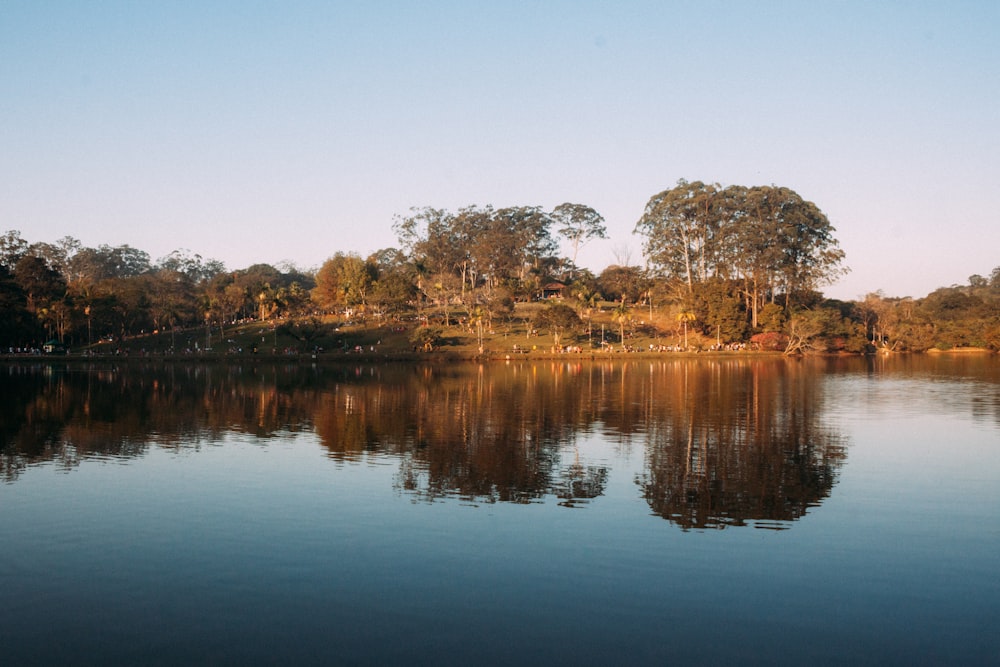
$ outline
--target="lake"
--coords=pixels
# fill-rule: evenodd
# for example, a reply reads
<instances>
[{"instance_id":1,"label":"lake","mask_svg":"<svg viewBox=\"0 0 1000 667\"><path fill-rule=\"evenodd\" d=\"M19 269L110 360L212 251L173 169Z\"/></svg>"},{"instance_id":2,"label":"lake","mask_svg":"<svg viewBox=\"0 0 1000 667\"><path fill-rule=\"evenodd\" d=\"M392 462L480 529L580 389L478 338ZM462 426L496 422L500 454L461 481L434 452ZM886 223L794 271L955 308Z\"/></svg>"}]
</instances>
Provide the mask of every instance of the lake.
<instances>
[{"instance_id":1,"label":"lake","mask_svg":"<svg viewBox=\"0 0 1000 667\"><path fill-rule=\"evenodd\" d=\"M101 360L61 365L10 361L0 367L0 659L5 664L659 664L1000 664L1000 364L996 356L926 355L867 358L648 357L623 360L389 365L235 365Z\"/></svg>"}]
</instances>

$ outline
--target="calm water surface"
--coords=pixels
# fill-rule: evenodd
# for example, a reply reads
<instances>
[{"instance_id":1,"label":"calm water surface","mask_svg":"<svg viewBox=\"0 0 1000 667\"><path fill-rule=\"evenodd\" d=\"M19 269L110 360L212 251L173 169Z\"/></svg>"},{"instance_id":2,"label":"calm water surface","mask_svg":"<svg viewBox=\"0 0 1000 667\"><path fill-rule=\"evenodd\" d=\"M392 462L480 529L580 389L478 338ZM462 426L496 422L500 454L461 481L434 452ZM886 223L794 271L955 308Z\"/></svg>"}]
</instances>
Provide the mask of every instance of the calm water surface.
<instances>
[{"instance_id":1,"label":"calm water surface","mask_svg":"<svg viewBox=\"0 0 1000 667\"><path fill-rule=\"evenodd\" d=\"M538 664L1000 664L1000 559L1000 362L994 357L937 357L838 360L722 359L399 366L23 365L0 365L0 660L5 664Z\"/></svg>"}]
</instances>

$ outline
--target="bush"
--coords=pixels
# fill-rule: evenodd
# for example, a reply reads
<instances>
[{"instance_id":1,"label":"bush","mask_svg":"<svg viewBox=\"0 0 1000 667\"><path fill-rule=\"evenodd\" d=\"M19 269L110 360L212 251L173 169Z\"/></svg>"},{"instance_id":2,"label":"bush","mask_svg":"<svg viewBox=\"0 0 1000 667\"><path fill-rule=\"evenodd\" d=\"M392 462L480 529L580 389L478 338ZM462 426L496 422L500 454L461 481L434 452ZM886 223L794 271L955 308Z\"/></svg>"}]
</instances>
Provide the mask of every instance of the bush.
<instances>
[{"instance_id":1,"label":"bush","mask_svg":"<svg viewBox=\"0 0 1000 667\"><path fill-rule=\"evenodd\" d=\"M753 335L751 338L751 344L762 351L783 351L786 349L789 339L788 335L777 332L767 332Z\"/></svg>"},{"instance_id":2,"label":"bush","mask_svg":"<svg viewBox=\"0 0 1000 667\"><path fill-rule=\"evenodd\" d=\"M439 327L421 326L413 330L410 335L409 340L411 344L425 351L432 351L435 347L440 346L443 336L443 331Z\"/></svg>"}]
</instances>

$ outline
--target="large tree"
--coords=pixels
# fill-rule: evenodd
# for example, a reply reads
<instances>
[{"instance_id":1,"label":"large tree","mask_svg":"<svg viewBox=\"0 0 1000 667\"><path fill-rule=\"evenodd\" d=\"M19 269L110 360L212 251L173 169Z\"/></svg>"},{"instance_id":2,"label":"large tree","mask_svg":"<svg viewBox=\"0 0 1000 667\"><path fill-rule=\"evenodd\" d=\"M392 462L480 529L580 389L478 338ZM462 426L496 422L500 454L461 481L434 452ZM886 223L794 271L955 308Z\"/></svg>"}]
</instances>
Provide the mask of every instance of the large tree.
<instances>
[{"instance_id":1,"label":"large tree","mask_svg":"<svg viewBox=\"0 0 1000 667\"><path fill-rule=\"evenodd\" d=\"M564 304L551 304L539 310L532 317L532 324L536 329L548 331L553 338L553 347L560 348L564 336L575 332L580 325L581 321L572 307Z\"/></svg>"},{"instance_id":2,"label":"large tree","mask_svg":"<svg viewBox=\"0 0 1000 667\"><path fill-rule=\"evenodd\" d=\"M12 272L17 263L26 252L29 246L28 242L22 237L20 230L9 230L0 236L0 266L4 267Z\"/></svg>"},{"instance_id":3,"label":"large tree","mask_svg":"<svg viewBox=\"0 0 1000 667\"><path fill-rule=\"evenodd\" d=\"M675 187L657 194L650 198L636 227L636 232L645 234L644 251L649 262L669 275L683 278L689 292L693 291L694 282L704 280L718 267L715 260L717 251L716 237L720 224L716 206L719 187L711 184L707 185L699 181L692 183L680 179Z\"/></svg>"},{"instance_id":4,"label":"large tree","mask_svg":"<svg viewBox=\"0 0 1000 667\"><path fill-rule=\"evenodd\" d=\"M467 285L473 287L476 279L472 269L469 251L474 230L474 219L479 213L473 206L462 210L457 215L445 210L426 207L411 209L410 216L397 216L393 226L399 240L402 251L413 265L416 287L427 295L433 293L436 285L450 285L454 282L463 295ZM454 276L458 276L460 281L450 280Z\"/></svg>"},{"instance_id":5,"label":"large tree","mask_svg":"<svg viewBox=\"0 0 1000 667\"><path fill-rule=\"evenodd\" d=\"M555 207L550 215L557 226L557 231L570 242L572 249L571 264L574 271L576 265L579 249L588 241L596 238L607 239L607 231L604 219L598 212L589 206L567 202Z\"/></svg>"},{"instance_id":6,"label":"large tree","mask_svg":"<svg viewBox=\"0 0 1000 667\"><path fill-rule=\"evenodd\" d=\"M37 324L32 315L27 309L27 301L25 293L6 266L0 263L0 343L5 349L11 347L19 347L33 339L37 330Z\"/></svg>"},{"instance_id":7,"label":"large tree","mask_svg":"<svg viewBox=\"0 0 1000 667\"><path fill-rule=\"evenodd\" d=\"M531 275L537 274L555 250L556 245L550 231L553 218L538 206L519 206L495 209L491 206L468 206L455 213L432 208L412 209L409 216L397 218L394 227L403 249L417 268L421 291L428 292L425 282L435 285L457 285L464 302L468 290L481 285L491 288L506 284L524 291Z\"/></svg>"},{"instance_id":8,"label":"large tree","mask_svg":"<svg viewBox=\"0 0 1000 667\"><path fill-rule=\"evenodd\" d=\"M338 252L324 263L316 274L316 286L312 292L312 299L317 305L326 310L363 305L367 303L368 294L378 274L374 264L363 259L358 254Z\"/></svg>"},{"instance_id":9,"label":"large tree","mask_svg":"<svg viewBox=\"0 0 1000 667\"><path fill-rule=\"evenodd\" d=\"M28 312L36 313L43 308L47 308L53 303L60 300L65 296L67 289L65 280L57 270L50 268L47 262L40 257L30 254L25 254L19 259L14 268L13 277L25 295Z\"/></svg>"},{"instance_id":10,"label":"large tree","mask_svg":"<svg viewBox=\"0 0 1000 667\"><path fill-rule=\"evenodd\" d=\"M841 274L843 255L833 234L834 228L818 207L787 188L772 186L752 187L732 186L720 190L718 186L680 180L676 187L652 196L635 230L645 236L644 249L648 262L664 276L682 280L691 296L695 291L695 285L714 277L741 280L752 326L757 326L759 308L768 301L774 302L780 293L787 308L803 301L819 286Z\"/></svg>"}]
</instances>

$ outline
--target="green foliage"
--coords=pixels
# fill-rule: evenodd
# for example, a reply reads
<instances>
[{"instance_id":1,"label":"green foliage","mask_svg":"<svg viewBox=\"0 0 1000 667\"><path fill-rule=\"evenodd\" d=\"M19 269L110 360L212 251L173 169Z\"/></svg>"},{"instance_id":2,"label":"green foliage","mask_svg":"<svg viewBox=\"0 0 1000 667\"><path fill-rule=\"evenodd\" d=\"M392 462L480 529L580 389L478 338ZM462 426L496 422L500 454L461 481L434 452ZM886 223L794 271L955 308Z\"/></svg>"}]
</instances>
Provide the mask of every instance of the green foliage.
<instances>
[{"instance_id":1,"label":"green foliage","mask_svg":"<svg viewBox=\"0 0 1000 667\"><path fill-rule=\"evenodd\" d=\"M644 252L652 267L666 278L685 284L688 298L694 294L696 286L711 279L739 280L750 310L752 327L759 326L758 308L782 295L784 303L804 307L815 306L815 288L840 274L843 256L833 235L834 229L820 209L790 189L772 186L748 188L736 185L723 189L718 185L680 180L676 186L651 197L634 231L645 236Z\"/></svg>"},{"instance_id":2,"label":"green foliage","mask_svg":"<svg viewBox=\"0 0 1000 667\"><path fill-rule=\"evenodd\" d=\"M357 254L338 252L324 263L316 274L316 286L312 291L312 299L319 307L331 312L340 308L365 305L370 291L377 277L377 267L371 262L364 260Z\"/></svg>"},{"instance_id":3,"label":"green foliage","mask_svg":"<svg viewBox=\"0 0 1000 667\"><path fill-rule=\"evenodd\" d=\"M26 305L26 295L11 275L6 266L0 263L0 342L10 346L39 337L38 324L28 311Z\"/></svg>"},{"instance_id":4,"label":"green foliage","mask_svg":"<svg viewBox=\"0 0 1000 667\"><path fill-rule=\"evenodd\" d=\"M534 205L502 208L469 206L455 213L431 208L413 209L410 216L397 218L394 227L401 244L415 266L419 267L422 274L443 285L451 284L444 276L457 278L457 291L462 294L481 285L489 287L506 286L516 293L531 292L528 284L530 270L538 268L557 248L550 231L553 221L552 215Z\"/></svg>"},{"instance_id":5,"label":"green foliage","mask_svg":"<svg viewBox=\"0 0 1000 667\"><path fill-rule=\"evenodd\" d=\"M813 309L803 309L794 312L786 323L785 330L788 340L785 350L786 354L800 353L808 351L829 352L839 352L843 351L860 352L865 351L867 343L862 326L848 317L844 317L838 309L830 307L820 307Z\"/></svg>"},{"instance_id":6,"label":"green foliage","mask_svg":"<svg viewBox=\"0 0 1000 667\"><path fill-rule=\"evenodd\" d=\"M789 341L788 335L780 332L771 331L752 335L750 341L753 347L761 351L785 351Z\"/></svg>"},{"instance_id":7,"label":"green foliage","mask_svg":"<svg viewBox=\"0 0 1000 667\"><path fill-rule=\"evenodd\" d=\"M417 294L416 286L407 276L397 270L389 272L382 272L372 285L369 297L370 303L378 309L380 313L397 316L413 308L413 304Z\"/></svg>"},{"instance_id":8,"label":"green foliage","mask_svg":"<svg viewBox=\"0 0 1000 667\"><path fill-rule=\"evenodd\" d=\"M589 240L596 238L602 239L607 238L607 230L602 216L591 207L579 204L563 203L555 208L551 214L560 234L570 241L573 251L570 260L571 265L575 267L579 249L583 245Z\"/></svg>"},{"instance_id":9,"label":"green foliage","mask_svg":"<svg viewBox=\"0 0 1000 667\"><path fill-rule=\"evenodd\" d=\"M29 245L27 241L22 237L20 230L9 230L0 236L0 267L5 267L9 272L13 270L19 260L23 257L27 250Z\"/></svg>"},{"instance_id":10,"label":"green foliage","mask_svg":"<svg viewBox=\"0 0 1000 667\"><path fill-rule=\"evenodd\" d=\"M576 332L582 324L575 310L570 306L560 303L548 305L536 311L532 319L532 326L541 331L547 331L553 338L553 345L557 347L561 345L564 336Z\"/></svg>"},{"instance_id":11,"label":"green foliage","mask_svg":"<svg viewBox=\"0 0 1000 667\"><path fill-rule=\"evenodd\" d=\"M692 296L693 309L697 316L697 320L703 323L702 331L706 336L713 337L724 343L744 340L747 327L747 320L744 302L739 293L739 285L735 281L713 278L697 285Z\"/></svg>"},{"instance_id":12,"label":"green foliage","mask_svg":"<svg viewBox=\"0 0 1000 667\"><path fill-rule=\"evenodd\" d=\"M316 316L289 318L276 328L276 334L290 337L304 344L309 348L320 346L325 347L329 345L329 339L331 331L331 326L326 324Z\"/></svg>"},{"instance_id":13,"label":"green foliage","mask_svg":"<svg viewBox=\"0 0 1000 667\"><path fill-rule=\"evenodd\" d=\"M0 347L25 347L54 336L75 349L113 335L117 340L161 331L174 336L188 329L182 343L222 336L251 320L282 320L287 338L316 343L325 335L310 329L310 318L320 310L355 309L354 320L368 313L397 318L413 308L433 309L446 326L467 312L480 340L489 340L498 318L506 333L529 324L552 335L556 345L585 326L588 337L615 334L622 339L654 326L693 338L693 343L745 341L749 333L781 333L796 350L838 351L951 349L974 346L1000 349L1000 266L986 276L973 274L966 285L938 289L921 299L896 299L874 292L858 303L825 301L815 286L839 272L840 253L828 222L814 205L785 188L730 188L681 181L678 186L651 199L638 230L648 235L647 255L659 278L625 260L602 271L599 278L554 255L553 226L573 244L605 234L599 214L585 206L564 204L549 214L537 207L467 207L455 213L425 208L396 223L402 250L386 248L365 259L351 253L336 252L315 275L292 268L258 264L234 272L187 250L177 250L151 264L147 253L124 245L87 248L71 237L30 244L14 229L0 237ZM529 302L553 279L567 280L568 271L576 274L557 309L526 303L523 308L539 313L529 321L515 312L515 301ZM415 345L437 347L442 339L426 330L417 334ZM617 302L611 313L600 304L606 297Z\"/></svg>"},{"instance_id":14,"label":"green foliage","mask_svg":"<svg viewBox=\"0 0 1000 667\"><path fill-rule=\"evenodd\" d=\"M508 290L503 288L497 288L483 294L477 299L484 319L485 328L492 329L496 319L509 319L513 314L515 310L515 300L512 293Z\"/></svg>"},{"instance_id":15,"label":"green foliage","mask_svg":"<svg viewBox=\"0 0 1000 667\"><path fill-rule=\"evenodd\" d=\"M624 299L631 303L637 302L648 289L649 284L641 267L612 265L605 269L598 278L599 290L604 297L611 301L620 301Z\"/></svg>"},{"instance_id":16,"label":"green foliage","mask_svg":"<svg viewBox=\"0 0 1000 667\"><path fill-rule=\"evenodd\" d=\"M923 299L920 304L920 310L933 320L945 322L953 322L957 320L985 315L983 299L960 288L941 288L936 290Z\"/></svg>"},{"instance_id":17,"label":"green foliage","mask_svg":"<svg viewBox=\"0 0 1000 667\"><path fill-rule=\"evenodd\" d=\"M776 331L780 331L784 328L786 320L786 314L784 308L775 303L768 303L759 309L758 320L758 327L762 332Z\"/></svg>"},{"instance_id":18,"label":"green foliage","mask_svg":"<svg viewBox=\"0 0 1000 667\"><path fill-rule=\"evenodd\" d=\"M409 337L410 343L415 347L423 351L431 351L440 346L443 340L443 331L440 327L420 326L413 330Z\"/></svg>"}]
</instances>

